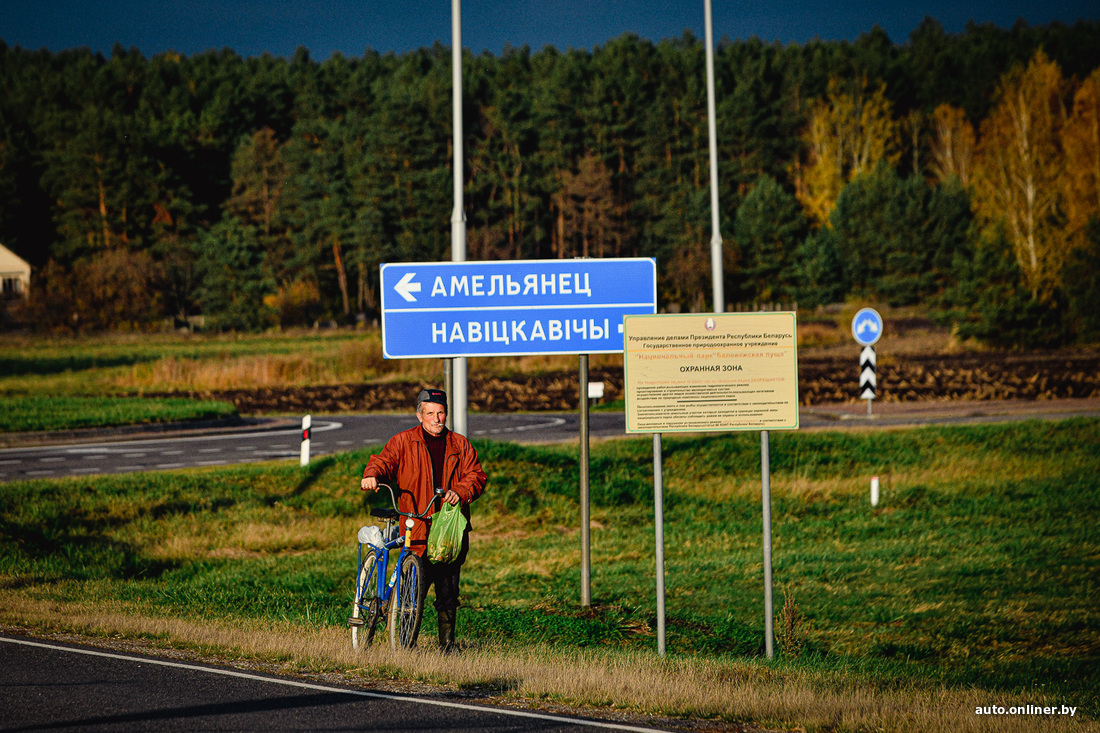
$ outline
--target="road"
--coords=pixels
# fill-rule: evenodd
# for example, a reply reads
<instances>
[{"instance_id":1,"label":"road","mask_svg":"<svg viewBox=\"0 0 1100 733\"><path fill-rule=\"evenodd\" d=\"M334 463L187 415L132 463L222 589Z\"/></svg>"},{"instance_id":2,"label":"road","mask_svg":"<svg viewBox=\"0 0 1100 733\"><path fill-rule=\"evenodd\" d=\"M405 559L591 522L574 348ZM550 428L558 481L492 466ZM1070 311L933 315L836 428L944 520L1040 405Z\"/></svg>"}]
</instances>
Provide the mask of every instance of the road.
<instances>
[{"instance_id":1,"label":"road","mask_svg":"<svg viewBox=\"0 0 1100 733\"><path fill-rule=\"evenodd\" d=\"M543 713L471 704L441 696L421 697L386 693L223 667L0 634L0 731L64 730L99 731L304 731L420 730L475 731L652 731L657 729Z\"/></svg>"},{"instance_id":2,"label":"road","mask_svg":"<svg viewBox=\"0 0 1100 733\"><path fill-rule=\"evenodd\" d=\"M245 426L129 436L111 431L94 432L45 445L16 446L0 450L0 483L24 479L69 477L235 464L278 460L299 461L302 434L297 420L281 419ZM874 406L872 416L868 418L865 405L835 405L801 409L800 429L872 429L934 424L957 424L1028 419L1062 419L1067 417L1100 415L1100 399L1048 401L946 402L890 403ZM470 414L469 437L525 443L575 442L579 435L579 415L574 413ZM315 457L384 443L391 435L416 424L412 414L400 415L314 416L310 455ZM624 413L594 412L590 414L590 435L595 439L624 436Z\"/></svg>"},{"instance_id":3,"label":"road","mask_svg":"<svg viewBox=\"0 0 1100 733\"><path fill-rule=\"evenodd\" d=\"M301 451L300 422L284 419L246 426L171 434L151 434L127 439L110 431L86 433L82 437L48 444L0 449L0 482L28 479L151 471L281 460L299 461ZM410 415L389 415L313 417L310 456L316 457L371 445L381 445L392 435L416 424L415 417ZM579 439L578 414L476 414L469 417L469 433L471 438L529 442L559 442ZM618 437L624 434L623 413L591 413L590 432L593 437Z\"/></svg>"}]
</instances>

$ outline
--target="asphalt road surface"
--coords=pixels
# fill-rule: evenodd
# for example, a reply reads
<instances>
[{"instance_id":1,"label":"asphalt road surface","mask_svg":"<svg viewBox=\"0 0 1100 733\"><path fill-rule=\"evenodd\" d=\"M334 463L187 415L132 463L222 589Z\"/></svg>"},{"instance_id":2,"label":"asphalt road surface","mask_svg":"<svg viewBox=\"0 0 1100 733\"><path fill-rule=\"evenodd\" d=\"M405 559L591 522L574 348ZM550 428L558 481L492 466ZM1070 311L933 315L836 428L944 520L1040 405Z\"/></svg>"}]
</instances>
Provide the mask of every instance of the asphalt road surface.
<instances>
[{"instance_id":1,"label":"asphalt road surface","mask_svg":"<svg viewBox=\"0 0 1100 733\"><path fill-rule=\"evenodd\" d=\"M299 461L301 450L300 420L266 420L255 425L130 436L116 431L97 431L63 441L35 439L52 444L20 446L18 437L11 448L0 449L0 483L26 479L82 476L271 461ZM932 424L956 424L1028 419L1056 419L1086 415L1100 415L1100 399L1044 401L893 403L875 406L869 418L864 405L840 405L801 409L800 429L884 428ZM396 433L417 424L412 413L405 415L315 416L312 421L311 458L381 444ZM580 437L578 413L469 414L469 437L474 438L530 443L575 442ZM624 413L592 412L589 420L592 439L622 437L625 433Z\"/></svg>"},{"instance_id":2,"label":"asphalt road surface","mask_svg":"<svg viewBox=\"0 0 1100 733\"><path fill-rule=\"evenodd\" d=\"M301 422L289 420L273 420L264 424L225 429L214 428L174 435L162 434L121 439L110 431L88 434L71 441L0 449L0 482L26 479L136 472L281 460L299 462L301 453ZM384 443L395 433L416 425L415 415L313 417L310 447L310 458ZM469 436L474 439L489 439L519 442L552 442L577 440L579 435L578 414L478 414L469 416ZM590 432L593 437L611 437L624 435L623 413L593 413L590 418Z\"/></svg>"},{"instance_id":3,"label":"asphalt road surface","mask_svg":"<svg viewBox=\"0 0 1100 733\"><path fill-rule=\"evenodd\" d=\"M376 692L208 665L11 636L0 636L0 731L78 730L83 731L443 731L650 731L658 729L540 713L470 704L440 696L428 698Z\"/></svg>"}]
</instances>

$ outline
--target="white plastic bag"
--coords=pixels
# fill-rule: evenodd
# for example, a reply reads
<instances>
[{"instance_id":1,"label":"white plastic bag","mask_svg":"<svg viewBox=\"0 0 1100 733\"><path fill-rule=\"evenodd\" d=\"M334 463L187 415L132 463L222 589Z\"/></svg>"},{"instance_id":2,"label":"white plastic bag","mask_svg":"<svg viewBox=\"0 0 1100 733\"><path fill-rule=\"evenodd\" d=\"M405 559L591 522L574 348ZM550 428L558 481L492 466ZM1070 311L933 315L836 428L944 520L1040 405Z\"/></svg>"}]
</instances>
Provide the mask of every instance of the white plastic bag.
<instances>
[{"instance_id":1,"label":"white plastic bag","mask_svg":"<svg viewBox=\"0 0 1100 733\"><path fill-rule=\"evenodd\" d=\"M362 526L358 532L358 539L359 543L369 545L376 548L380 548L384 546L383 536L381 530L376 525Z\"/></svg>"}]
</instances>

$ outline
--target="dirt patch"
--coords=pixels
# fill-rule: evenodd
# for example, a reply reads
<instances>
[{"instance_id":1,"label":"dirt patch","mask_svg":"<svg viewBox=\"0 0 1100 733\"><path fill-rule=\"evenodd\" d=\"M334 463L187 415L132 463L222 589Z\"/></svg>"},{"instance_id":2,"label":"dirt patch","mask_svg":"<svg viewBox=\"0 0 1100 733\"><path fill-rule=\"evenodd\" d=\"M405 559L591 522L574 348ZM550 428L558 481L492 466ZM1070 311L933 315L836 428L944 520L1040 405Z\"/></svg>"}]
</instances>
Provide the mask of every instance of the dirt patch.
<instances>
[{"instance_id":1,"label":"dirt patch","mask_svg":"<svg viewBox=\"0 0 1100 733\"><path fill-rule=\"evenodd\" d=\"M905 402L951 400L1041 400L1100 397L1100 353L1014 354L980 352L955 355L929 355L881 356L878 362L879 402ZM242 414L347 413L409 410L419 389L440 386L423 382L389 382L300 387L245 389L190 393L195 398L224 400L233 403ZM576 410L579 399L576 370L529 375L468 379L468 402L470 410L482 412L531 412ZM799 356L799 396L805 406L857 402L858 352L853 348L850 355ZM591 370L590 379L605 384L604 404L623 398L623 369L610 367Z\"/></svg>"}]
</instances>

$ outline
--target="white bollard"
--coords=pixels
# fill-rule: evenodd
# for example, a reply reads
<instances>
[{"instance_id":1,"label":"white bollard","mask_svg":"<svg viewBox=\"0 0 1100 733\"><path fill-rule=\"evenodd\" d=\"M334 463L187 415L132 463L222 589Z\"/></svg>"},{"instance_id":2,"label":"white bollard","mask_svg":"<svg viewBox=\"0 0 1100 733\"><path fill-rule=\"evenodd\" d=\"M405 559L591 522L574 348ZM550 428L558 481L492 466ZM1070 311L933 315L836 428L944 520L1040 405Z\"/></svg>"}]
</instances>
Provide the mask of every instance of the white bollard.
<instances>
[{"instance_id":1,"label":"white bollard","mask_svg":"<svg viewBox=\"0 0 1100 733\"><path fill-rule=\"evenodd\" d=\"M307 415L302 418L302 438L300 458L300 465L304 467L308 465L310 460L311 420L311 415Z\"/></svg>"},{"instance_id":2,"label":"white bollard","mask_svg":"<svg viewBox=\"0 0 1100 733\"><path fill-rule=\"evenodd\" d=\"M870 498L871 504L873 507L878 505L879 499L879 477L874 475L871 479Z\"/></svg>"}]
</instances>

